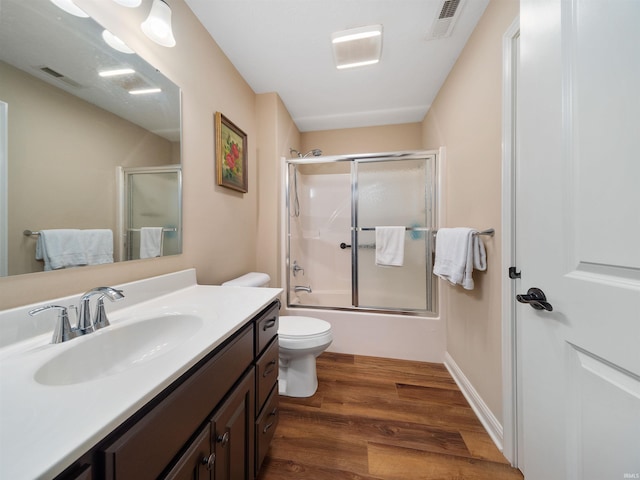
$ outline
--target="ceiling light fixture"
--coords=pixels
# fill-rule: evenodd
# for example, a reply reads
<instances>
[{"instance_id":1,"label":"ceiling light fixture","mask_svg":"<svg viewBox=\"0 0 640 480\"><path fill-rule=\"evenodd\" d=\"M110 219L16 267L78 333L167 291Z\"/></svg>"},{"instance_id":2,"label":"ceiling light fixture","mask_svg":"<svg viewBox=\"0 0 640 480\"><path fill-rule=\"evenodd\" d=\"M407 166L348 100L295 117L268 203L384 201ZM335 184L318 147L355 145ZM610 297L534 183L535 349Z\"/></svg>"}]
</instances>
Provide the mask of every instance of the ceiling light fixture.
<instances>
[{"instance_id":1,"label":"ceiling light fixture","mask_svg":"<svg viewBox=\"0 0 640 480\"><path fill-rule=\"evenodd\" d=\"M177 44L173 35L171 24L171 10L168 4L163 0L153 0L151 10L146 20L141 25L142 31L152 40L160 45L167 47L172 47Z\"/></svg>"},{"instance_id":2,"label":"ceiling light fixture","mask_svg":"<svg viewBox=\"0 0 640 480\"><path fill-rule=\"evenodd\" d=\"M59 8L72 15L83 18L88 18L89 16L71 0L49 0Z\"/></svg>"},{"instance_id":3,"label":"ceiling light fixture","mask_svg":"<svg viewBox=\"0 0 640 480\"><path fill-rule=\"evenodd\" d=\"M122 53L131 54L135 53L134 50L129 47L119 38L107 30L103 30L102 35L103 40L112 48Z\"/></svg>"},{"instance_id":4,"label":"ceiling light fixture","mask_svg":"<svg viewBox=\"0 0 640 480\"><path fill-rule=\"evenodd\" d=\"M343 69L375 64L379 62L381 54L382 44L382 25L372 25L370 26L360 27L337 32L334 32L331 36L335 62L338 69Z\"/></svg>"},{"instance_id":5,"label":"ceiling light fixture","mask_svg":"<svg viewBox=\"0 0 640 480\"><path fill-rule=\"evenodd\" d=\"M131 90L127 93L134 95L140 95L147 94L158 93L162 91L160 88L148 88L144 89L141 89Z\"/></svg>"},{"instance_id":6,"label":"ceiling light fixture","mask_svg":"<svg viewBox=\"0 0 640 480\"><path fill-rule=\"evenodd\" d=\"M118 69L106 70L98 72L100 77L109 77L127 75L135 73L135 70L130 68L120 68Z\"/></svg>"},{"instance_id":7,"label":"ceiling light fixture","mask_svg":"<svg viewBox=\"0 0 640 480\"><path fill-rule=\"evenodd\" d=\"M140 6L142 0L112 0L119 4L126 7L133 8Z\"/></svg>"}]
</instances>

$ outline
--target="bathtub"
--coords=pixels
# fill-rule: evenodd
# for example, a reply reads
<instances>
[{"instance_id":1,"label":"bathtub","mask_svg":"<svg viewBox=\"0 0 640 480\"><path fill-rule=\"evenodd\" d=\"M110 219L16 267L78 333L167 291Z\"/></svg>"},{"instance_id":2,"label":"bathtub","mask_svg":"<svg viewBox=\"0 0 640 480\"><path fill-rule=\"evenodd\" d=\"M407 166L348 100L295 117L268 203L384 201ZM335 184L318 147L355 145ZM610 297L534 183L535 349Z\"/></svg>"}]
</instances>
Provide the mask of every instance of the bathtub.
<instances>
[{"instance_id":1,"label":"bathtub","mask_svg":"<svg viewBox=\"0 0 640 480\"><path fill-rule=\"evenodd\" d=\"M292 292L291 297L291 304L298 306L328 307L349 308L352 306L352 299L351 292L342 290L322 290L309 293L303 291L299 292Z\"/></svg>"},{"instance_id":2,"label":"bathtub","mask_svg":"<svg viewBox=\"0 0 640 480\"><path fill-rule=\"evenodd\" d=\"M326 290L311 293L299 292L291 295L291 304L287 306L283 305L281 314L315 317L327 321L332 324L333 341L327 351L331 352L439 363L443 363L446 346L445 336L446 332L445 323L440 316L427 316L345 310L339 308L351 308L351 292Z\"/></svg>"}]
</instances>

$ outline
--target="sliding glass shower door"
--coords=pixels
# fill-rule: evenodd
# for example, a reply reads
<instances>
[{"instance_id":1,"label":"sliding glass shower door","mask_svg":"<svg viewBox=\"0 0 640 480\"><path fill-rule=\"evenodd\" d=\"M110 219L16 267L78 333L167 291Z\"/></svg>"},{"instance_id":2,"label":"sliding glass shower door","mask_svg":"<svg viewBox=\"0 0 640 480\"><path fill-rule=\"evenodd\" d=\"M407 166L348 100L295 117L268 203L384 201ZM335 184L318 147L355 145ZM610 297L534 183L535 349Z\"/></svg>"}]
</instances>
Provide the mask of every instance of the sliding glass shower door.
<instances>
[{"instance_id":1,"label":"sliding glass shower door","mask_svg":"<svg viewBox=\"0 0 640 480\"><path fill-rule=\"evenodd\" d=\"M160 247L160 256L174 255L182 252L181 214L182 196L182 186L181 165L161 167L139 167L122 169L121 218L120 232L122 260L131 260L140 258L142 228L149 227L162 228Z\"/></svg>"},{"instance_id":2,"label":"sliding glass shower door","mask_svg":"<svg viewBox=\"0 0 640 480\"><path fill-rule=\"evenodd\" d=\"M432 302L431 293L431 234L433 222L433 163L426 158L404 160L376 159L355 160L353 167L353 182L352 245L358 246L352 250L353 262L352 280L353 284L353 306L360 307L399 310L428 310ZM376 228L386 226L403 227L404 237L400 248L401 266L387 266L376 261Z\"/></svg>"},{"instance_id":3,"label":"sliding glass shower door","mask_svg":"<svg viewBox=\"0 0 640 480\"><path fill-rule=\"evenodd\" d=\"M288 227L286 240L287 290L288 306L303 307L372 310L423 314L436 312L432 267L432 253L436 206L436 152L401 152L396 154L376 155L352 155L287 161L287 195ZM402 262L399 266L388 266L376 261L376 228L389 226L400 227Z\"/></svg>"}]
</instances>

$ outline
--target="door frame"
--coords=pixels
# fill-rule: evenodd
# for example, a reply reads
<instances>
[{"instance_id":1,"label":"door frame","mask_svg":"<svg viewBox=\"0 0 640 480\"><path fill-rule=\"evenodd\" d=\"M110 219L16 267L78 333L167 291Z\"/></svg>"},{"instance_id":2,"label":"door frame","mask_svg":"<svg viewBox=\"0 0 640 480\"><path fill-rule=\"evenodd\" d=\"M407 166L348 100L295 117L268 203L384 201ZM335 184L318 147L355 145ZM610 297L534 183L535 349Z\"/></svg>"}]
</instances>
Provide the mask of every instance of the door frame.
<instances>
[{"instance_id":1,"label":"door frame","mask_svg":"<svg viewBox=\"0 0 640 480\"><path fill-rule=\"evenodd\" d=\"M8 137L8 104L0 100L0 277L8 276Z\"/></svg>"},{"instance_id":2,"label":"door frame","mask_svg":"<svg viewBox=\"0 0 640 480\"><path fill-rule=\"evenodd\" d=\"M518 15L503 36L502 109L502 249L502 369L503 429L503 454L513 467L519 467L522 432L520 428L519 389L515 295L519 281L511 279L507 273L509 267L516 266L516 249L517 243L516 230L517 146L517 124L516 119L517 97L517 74L519 59L520 20Z\"/></svg>"}]
</instances>

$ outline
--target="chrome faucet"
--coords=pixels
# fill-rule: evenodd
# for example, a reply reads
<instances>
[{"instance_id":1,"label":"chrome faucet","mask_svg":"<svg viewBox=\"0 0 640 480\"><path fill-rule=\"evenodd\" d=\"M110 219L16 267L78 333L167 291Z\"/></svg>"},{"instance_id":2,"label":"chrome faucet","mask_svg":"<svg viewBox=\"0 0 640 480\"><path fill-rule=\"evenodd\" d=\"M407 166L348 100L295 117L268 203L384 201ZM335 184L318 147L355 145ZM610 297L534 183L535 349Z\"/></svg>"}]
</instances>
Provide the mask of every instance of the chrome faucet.
<instances>
[{"instance_id":1,"label":"chrome faucet","mask_svg":"<svg viewBox=\"0 0 640 480\"><path fill-rule=\"evenodd\" d=\"M308 293L312 293L312 290L310 286L295 285L294 290L295 292L304 291Z\"/></svg>"},{"instance_id":2,"label":"chrome faucet","mask_svg":"<svg viewBox=\"0 0 640 480\"><path fill-rule=\"evenodd\" d=\"M68 314L68 309L77 309L74 305L67 307L56 305L49 305L33 309L28 312L29 316L34 316L44 311L52 309L59 309L60 311L54 331L51 343L55 344L65 342L78 336L94 332L94 331L110 325L104 308L104 299L105 297L112 301L116 301L124 298L123 291L110 287L97 287L83 294L80 300L80 310L78 314L78 320L76 328L71 327ZM90 311L90 298L95 295L100 295L97 302L95 315L92 321Z\"/></svg>"},{"instance_id":3,"label":"chrome faucet","mask_svg":"<svg viewBox=\"0 0 640 480\"><path fill-rule=\"evenodd\" d=\"M104 299L105 297L112 301L116 301L124 298L123 292L112 287L97 287L90 290L83 295L80 300L80 306L77 329L80 335L87 334L104 327L108 326L109 322L104 307ZM91 319L90 310L90 298L95 295L100 295L96 305L96 311L93 319Z\"/></svg>"}]
</instances>

